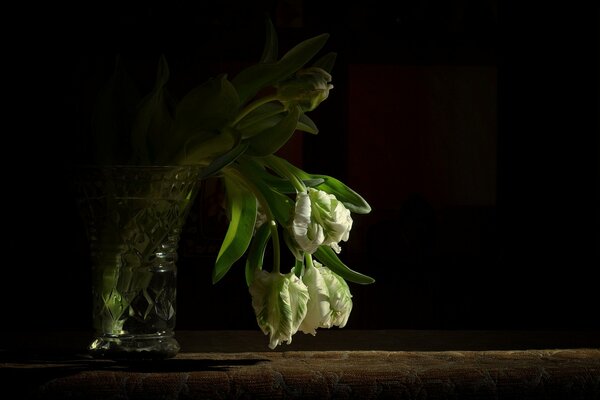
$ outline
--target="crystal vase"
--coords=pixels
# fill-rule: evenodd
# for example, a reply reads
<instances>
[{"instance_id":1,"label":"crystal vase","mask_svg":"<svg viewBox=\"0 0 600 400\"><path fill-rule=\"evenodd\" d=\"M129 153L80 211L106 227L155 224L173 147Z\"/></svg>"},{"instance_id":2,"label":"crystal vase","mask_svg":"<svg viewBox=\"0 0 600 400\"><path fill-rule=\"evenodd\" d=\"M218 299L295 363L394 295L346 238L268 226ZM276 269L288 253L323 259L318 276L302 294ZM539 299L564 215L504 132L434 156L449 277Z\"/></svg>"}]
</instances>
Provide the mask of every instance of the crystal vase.
<instances>
[{"instance_id":1,"label":"crystal vase","mask_svg":"<svg viewBox=\"0 0 600 400\"><path fill-rule=\"evenodd\" d=\"M80 167L77 174L78 204L88 236L91 253L94 339L88 348L93 357L116 359L162 359L175 356L181 348L174 336L176 309L177 248L181 229L199 188L200 169L196 167L172 166L113 166L109 167Z\"/></svg>"}]
</instances>

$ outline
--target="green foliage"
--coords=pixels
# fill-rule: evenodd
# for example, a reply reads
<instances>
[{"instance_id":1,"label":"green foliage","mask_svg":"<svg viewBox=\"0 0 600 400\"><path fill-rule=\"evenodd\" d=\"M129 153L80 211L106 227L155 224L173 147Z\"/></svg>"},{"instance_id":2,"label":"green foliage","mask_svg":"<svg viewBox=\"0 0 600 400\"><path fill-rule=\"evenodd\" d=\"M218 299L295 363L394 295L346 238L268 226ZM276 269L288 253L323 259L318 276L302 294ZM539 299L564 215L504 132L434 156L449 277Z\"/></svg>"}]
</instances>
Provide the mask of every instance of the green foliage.
<instances>
[{"instance_id":1,"label":"green foliage","mask_svg":"<svg viewBox=\"0 0 600 400\"><path fill-rule=\"evenodd\" d=\"M314 253L317 259L331 270L344 279L355 283L364 284L370 284L376 281L370 277L352 270L342 262L334 251L330 247L322 246Z\"/></svg>"},{"instance_id":2,"label":"green foliage","mask_svg":"<svg viewBox=\"0 0 600 400\"><path fill-rule=\"evenodd\" d=\"M306 40L297 45L288 52L279 60L275 62L266 62L253 65L240 72L232 81L238 92L242 102L252 99L260 90L278 83L289 78L315 56L321 49L328 39L329 34L323 34Z\"/></svg>"},{"instance_id":3,"label":"green foliage","mask_svg":"<svg viewBox=\"0 0 600 400\"><path fill-rule=\"evenodd\" d=\"M218 282L226 274L233 264L246 252L253 234L257 211L256 198L249 192L242 183L233 178L227 177L224 180L227 194L230 223L226 234L217 257L216 263L213 272L213 283Z\"/></svg>"},{"instance_id":4,"label":"green foliage","mask_svg":"<svg viewBox=\"0 0 600 400\"><path fill-rule=\"evenodd\" d=\"M327 33L304 40L279 58L277 34L271 22L267 20L265 44L259 62L244 69L230 80L227 74L220 74L193 88L180 99L174 99L169 90L169 80L172 75L165 57L161 56L158 62L156 80L152 89L146 96L140 97L120 61L116 63L115 71L108 84L100 93L93 116L93 138L96 162L102 164L177 165L196 165L204 167L200 179L213 176L223 179L225 186L229 224L214 266L212 278L214 283L220 281L237 261L246 255L245 272L247 284L251 287L257 275L264 276L264 265L269 265L274 273L280 272L280 237L296 260L293 270L296 277L301 279L305 256L316 249L314 256L342 279L362 284L375 282L372 278L352 270L342 262L329 245L323 245L308 250L299 245L297 233L292 229L298 214L296 201L311 188L335 196L343 214L365 214L372 210L364 198L339 180L326 175L310 174L275 155L298 130L316 135L320 131L315 123L307 114L327 98L332 87L330 80L337 53L331 52L316 58L328 39ZM106 293L106 302L114 305L115 314L123 307L119 300ZM263 260L270 242L273 258L272 264ZM350 229L351 219L340 223ZM258 217L263 224L256 227ZM329 243L338 251L337 243Z\"/></svg>"}]
</instances>

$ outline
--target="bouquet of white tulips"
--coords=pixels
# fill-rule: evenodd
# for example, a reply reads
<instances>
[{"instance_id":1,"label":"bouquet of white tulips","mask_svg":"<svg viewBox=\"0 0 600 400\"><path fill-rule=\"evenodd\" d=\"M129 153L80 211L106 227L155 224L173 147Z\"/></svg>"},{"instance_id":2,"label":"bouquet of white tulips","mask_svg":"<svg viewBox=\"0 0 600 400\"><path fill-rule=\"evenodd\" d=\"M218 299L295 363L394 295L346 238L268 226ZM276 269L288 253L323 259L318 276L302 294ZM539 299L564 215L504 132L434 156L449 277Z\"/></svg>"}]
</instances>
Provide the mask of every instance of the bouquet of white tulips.
<instances>
[{"instance_id":1,"label":"bouquet of white tulips","mask_svg":"<svg viewBox=\"0 0 600 400\"><path fill-rule=\"evenodd\" d=\"M258 324L262 331L270 336L270 348L291 340L297 330L315 335L317 328L345 327L352 308L352 300L347 281L362 284L375 282L372 278L352 270L338 257L352 229L352 214L370 213L370 206L360 195L333 177L308 173L274 154L298 131L317 134L317 125L306 115L327 98L332 87L330 74L336 57L335 53L328 53L312 62L328 40L328 34L323 34L301 42L279 58L276 32L269 21L264 49L260 61L243 70L230 80L224 73L194 88L177 102L167 91L169 71L165 57L160 58L156 83L152 91L134 106L135 113L129 118L127 152L117 153L111 150L123 137L114 124L106 129L107 116L115 107L109 105L120 93L122 82L118 68L109 86L100 98L96 115L96 161L102 164L169 165L198 165L203 167L202 178L213 176L223 180L226 194L229 225L214 266L212 283L217 283L239 259L245 256L245 274ZM286 270L281 266L281 250L284 246L293 254L295 263Z\"/></svg>"}]
</instances>

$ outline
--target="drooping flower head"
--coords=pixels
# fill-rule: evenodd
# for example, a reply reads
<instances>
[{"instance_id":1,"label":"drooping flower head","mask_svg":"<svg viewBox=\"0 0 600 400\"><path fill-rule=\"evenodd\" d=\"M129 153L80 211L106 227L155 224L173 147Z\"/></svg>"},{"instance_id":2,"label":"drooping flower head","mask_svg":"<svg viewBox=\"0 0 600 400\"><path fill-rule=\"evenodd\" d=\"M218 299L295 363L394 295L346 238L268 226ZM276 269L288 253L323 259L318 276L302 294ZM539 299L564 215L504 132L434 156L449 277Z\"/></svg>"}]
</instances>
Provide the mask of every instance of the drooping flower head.
<instances>
[{"instance_id":1,"label":"drooping flower head","mask_svg":"<svg viewBox=\"0 0 600 400\"><path fill-rule=\"evenodd\" d=\"M333 272L328 268L313 260L306 268L302 279L308 289L309 297L307 308L307 313L299 328L302 332L316 335L316 328L329 328L336 326L343 328L347 322L353 305L349 288L345 280Z\"/></svg>"},{"instance_id":2,"label":"drooping flower head","mask_svg":"<svg viewBox=\"0 0 600 400\"><path fill-rule=\"evenodd\" d=\"M353 221L351 217L350 212L334 195L310 187L307 192L298 193L296 201L294 218L292 224L292 230L293 236L299 246L306 252L310 254L314 253L319 246L326 245L332 247L338 254L341 250L339 242L348 240Z\"/></svg>"},{"instance_id":3,"label":"drooping flower head","mask_svg":"<svg viewBox=\"0 0 600 400\"><path fill-rule=\"evenodd\" d=\"M311 265L306 267L303 275L302 280L307 287L309 295L309 300L307 304L307 313L299 328L303 332L309 334L316 335L316 329L320 327L332 327L329 323L331 314L330 299L330 295L329 290L319 270L315 267Z\"/></svg>"},{"instance_id":4,"label":"drooping flower head","mask_svg":"<svg viewBox=\"0 0 600 400\"><path fill-rule=\"evenodd\" d=\"M252 305L256 315L257 323L265 335L270 335L269 347L273 349L283 342L291 343L293 334L295 334L306 315L309 295L305 284L291 272L284 275L278 272L270 273L263 270L256 274L249 290L252 297Z\"/></svg>"},{"instance_id":5,"label":"drooping flower head","mask_svg":"<svg viewBox=\"0 0 600 400\"><path fill-rule=\"evenodd\" d=\"M348 285L344 279L329 269L323 266L321 267L319 263L315 262L315 266L318 267L321 274L330 294L329 298L331 311L331 315L330 326L337 326L342 329L346 325L352 309L353 305L351 298L352 298Z\"/></svg>"}]
</instances>

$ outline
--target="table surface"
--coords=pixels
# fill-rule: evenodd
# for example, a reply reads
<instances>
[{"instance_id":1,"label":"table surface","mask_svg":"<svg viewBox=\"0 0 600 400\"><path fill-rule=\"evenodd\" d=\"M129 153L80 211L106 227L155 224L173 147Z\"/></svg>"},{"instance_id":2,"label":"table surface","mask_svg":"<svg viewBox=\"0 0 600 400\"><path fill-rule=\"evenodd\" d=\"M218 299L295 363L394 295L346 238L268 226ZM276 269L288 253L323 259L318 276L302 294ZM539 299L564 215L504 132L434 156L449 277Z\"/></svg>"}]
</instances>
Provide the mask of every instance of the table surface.
<instances>
[{"instance_id":1,"label":"table surface","mask_svg":"<svg viewBox=\"0 0 600 400\"><path fill-rule=\"evenodd\" d=\"M292 343L269 351L267 337L256 331L220 331L176 332L183 349L175 358L163 361L128 364L89 358L84 349L92 335L79 332L3 333L0 348L0 377L4 390L18 393L10 398L128 399L252 398L404 398L412 399L455 398L564 398L600 399L600 331L571 332L521 331L425 331L391 330L376 331L322 330L315 336L296 334Z\"/></svg>"}]
</instances>

